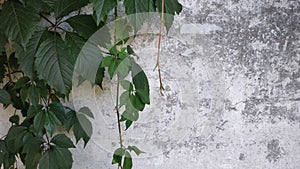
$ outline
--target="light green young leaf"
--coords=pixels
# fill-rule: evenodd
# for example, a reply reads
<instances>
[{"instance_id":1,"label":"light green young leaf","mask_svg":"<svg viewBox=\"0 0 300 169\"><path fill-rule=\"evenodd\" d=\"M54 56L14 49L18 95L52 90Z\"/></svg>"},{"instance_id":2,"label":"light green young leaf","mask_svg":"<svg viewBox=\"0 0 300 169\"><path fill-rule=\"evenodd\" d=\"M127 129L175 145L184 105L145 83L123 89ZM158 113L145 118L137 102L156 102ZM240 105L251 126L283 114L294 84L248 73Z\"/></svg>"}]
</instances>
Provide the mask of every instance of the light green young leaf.
<instances>
[{"instance_id":1,"label":"light green young leaf","mask_svg":"<svg viewBox=\"0 0 300 169\"><path fill-rule=\"evenodd\" d=\"M129 151L133 151L137 154L135 155L139 155L146 152L140 150L140 149L135 146L128 146L127 150L128 148Z\"/></svg>"}]
</instances>

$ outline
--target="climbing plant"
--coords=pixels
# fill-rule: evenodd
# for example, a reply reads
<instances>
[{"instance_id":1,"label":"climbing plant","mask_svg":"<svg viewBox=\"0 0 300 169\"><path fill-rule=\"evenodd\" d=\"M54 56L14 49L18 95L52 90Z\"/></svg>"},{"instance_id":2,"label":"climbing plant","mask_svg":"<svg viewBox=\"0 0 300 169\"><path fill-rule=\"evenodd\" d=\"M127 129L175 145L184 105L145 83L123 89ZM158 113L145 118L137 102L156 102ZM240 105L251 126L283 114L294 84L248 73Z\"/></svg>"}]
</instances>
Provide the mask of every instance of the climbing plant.
<instances>
[{"instance_id":1,"label":"climbing plant","mask_svg":"<svg viewBox=\"0 0 300 169\"><path fill-rule=\"evenodd\" d=\"M114 20L123 15L127 15L146 12L161 12L161 22L169 30L173 22L173 16L181 12L183 6L175 0L62 0L6 0L1 2L0 9L0 82L3 86L0 90L0 102L4 108L13 107L14 111L8 120L11 124L7 134L0 138L0 167L7 169L17 168L17 158L21 161L27 169L72 169L73 160L70 148L76 148L68 133L74 133L76 144L82 139L85 147L90 139L92 132L92 126L90 119L95 117L88 107L83 107L77 110L71 106L67 106L63 101L68 100L72 85L72 80L77 59L83 46L95 32L111 21L109 16L113 16ZM114 30L107 30L108 34L112 32L113 38L105 43L106 51L99 50L99 66L93 79L86 78L101 88L106 73L110 79L117 78L116 111L120 141L120 147L114 151L111 164L116 164L119 168L128 169L132 168L132 152L138 155L144 152L134 145L123 145L122 132L130 127L139 118L139 114L150 101L148 80L146 75L134 58L135 54L128 41L129 37L118 36L117 26ZM128 29L122 29L128 32L139 30L146 19L142 17L135 17L128 20ZM118 13L118 7L123 6L126 13L122 14ZM93 14L85 14L85 10L92 10ZM121 86L124 92L119 94ZM122 128L124 122L125 129Z\"/></svg>"}]
</instances>

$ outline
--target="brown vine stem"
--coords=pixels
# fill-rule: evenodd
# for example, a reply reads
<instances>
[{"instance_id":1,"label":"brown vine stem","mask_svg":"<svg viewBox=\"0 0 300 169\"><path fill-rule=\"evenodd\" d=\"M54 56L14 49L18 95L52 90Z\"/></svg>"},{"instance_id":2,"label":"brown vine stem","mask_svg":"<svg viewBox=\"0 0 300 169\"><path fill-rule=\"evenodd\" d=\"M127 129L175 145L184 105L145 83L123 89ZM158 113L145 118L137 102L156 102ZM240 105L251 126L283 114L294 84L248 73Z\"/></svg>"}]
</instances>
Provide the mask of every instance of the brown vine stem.
<instances>
[{"instance_id":1,"label":"brown vine stem","mask_svg":"<svg viewBox=\"0 0 300 169\"><path fill-rule=\"evenodd\" d=\"M162 0L162 5L161 9L162 7L161 15L160 28L159 33L158 48L157 61L156 65L158 70L159 81L160 85L160 92L162 96L164 96L163 91L164 89L162 81L161 73L160 62L160 58L161 44L162 36L162 32L164 21L164 0Z\"/></svg>"}]
</instances>

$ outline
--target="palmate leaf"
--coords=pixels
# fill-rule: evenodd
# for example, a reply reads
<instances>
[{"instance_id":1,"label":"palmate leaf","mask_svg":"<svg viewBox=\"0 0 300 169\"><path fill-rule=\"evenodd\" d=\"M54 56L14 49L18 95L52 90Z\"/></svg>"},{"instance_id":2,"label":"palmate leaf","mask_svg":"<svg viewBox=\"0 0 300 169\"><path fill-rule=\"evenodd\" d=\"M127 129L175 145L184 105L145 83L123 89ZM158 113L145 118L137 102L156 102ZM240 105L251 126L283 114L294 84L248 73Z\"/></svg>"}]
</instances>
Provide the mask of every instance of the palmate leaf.
<instances>
[{"instance_id":1,"label":"palmate leaf","mask_svg":"<svg viewBox=\"0 0 300 169\"><path fill-rule=\"evenodd\" d=\"M98 26L101 21L101 18L108 14L110 10L111 10L115 7L117 6L118 2L118 0L91 0L93 7L94 10L96 15L96 21Z\"/></svg>"},{"instance_id":2,"label":"palmate leaf","mask_svg":"<svg viewBox=\"0 0 300 169\"><path fill-rule=\"evenodd\" d=\"M86 6L89 2L89 0L57 0L55 1L54 10L55 16L56 18L60 18L67 15L71 12L80 9L82 7Z\"/></svg>"},{"instance_id":3,"label":"palmate leaf","mask_svg":"<svg viewBox=\"0 0 300 169\"><path fill-rule=\"evenodd\" d=\"M149 15L145 12L153 12L155 11L155 7L154 0L124 0L124 5L126 14L128 15L132 14L136 14L138 15L133 15L128 17L131 24L134 28L136 32L149 17ZM137 14L139 13L145 13L143 14Z\"/></svg>"},{"instance_id":4,"label":"palmate leaf","mask_svg":"<svg viewBox=\"0 0 300 169\"><path fill-rule=\"evenodd\" d=\"M182 5L177 1L179 0L165 0L164 3L164 13L168 14L163 16L165 17L163 18L165 26L166 26L167 30L168 31L171 27L173 23L174 17L174 16L177 12L178 15L182 10ZM156 0L156 7L157 7L159 12L161 13L162 11L162 0Z\"/></svg>"},{"instance_id":5,"label":"palmate leaf","mask_svg":"<svg viewBox=\"0 0 300 169\"><path fill-rule=\"evenodd\" d=\"M42 42L35 56L36 58L35 65L38 75L40 79L44 79L50 86L59 92L66 95L70 92L72 84L72 78L74 66L74 59L71 54L71 51L69 47L62 39L59 34L53 33L51 37Z\"/></svg>"},{"instance_id":6,"label":"palmate leaf","mask_svg":"<svg viewBox=\"0 0 300 169\"><path fill-rule=\"evenodd\" d=\"M38 24L40 20L38 14L38 12L33 8L29 6L25 7L19 2L14 0L10 0L10 1L5 2L2 8L2 10L0 14L0 32L4 32L7 36L24 47L28 42L35 30L34 27Z\"/></svg>"}]
</instances>

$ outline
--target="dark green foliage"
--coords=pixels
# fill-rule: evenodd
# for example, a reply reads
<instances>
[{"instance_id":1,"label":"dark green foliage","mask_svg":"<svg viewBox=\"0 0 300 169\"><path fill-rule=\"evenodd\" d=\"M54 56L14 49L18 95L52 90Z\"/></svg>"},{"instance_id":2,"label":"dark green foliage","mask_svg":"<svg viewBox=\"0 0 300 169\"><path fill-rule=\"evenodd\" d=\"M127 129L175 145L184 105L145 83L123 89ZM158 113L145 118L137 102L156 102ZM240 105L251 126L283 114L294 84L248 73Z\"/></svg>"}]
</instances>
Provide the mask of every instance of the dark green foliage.
<instances>
[{"instance_id":1,"label":"dark green foliage","mask_svg":"<svg viewBox=\"0 0 300 169\"><path fill-rule=\"evenodd\" d=\"M72 88L72 80L75 67L81 67L79 74L83 79L88 80L102 88L102 85L106 70L110 79L116 78L121 87L125 90L119 97L120 103L117 107L121 114L120 122L124 122L126 130L138 119L141 112L150 101L149 83L146 74L133 58L136 54L130 46L123 47L130 37L130 32L137 31L150 16L146 14L130 17L126 20L117 20L113 27L115 34L112 41L111 30L104 27L104 35L98 35L97 30L103 27L107 20L109 14L120 5L118 0L14 0L4 1L0 14L0 83L6 82L0 90L0 102L4 108L11 106L17 110L7 119L12 125L9 129L7 135L0 139L0 168L11 169L16 161L16 157L20 157L27 169L72 169L73 160L70 148L76 147L68 135L55 133L57 128L74 133L77 144L82 138L85 147L91 137L93 130L91 120L95 117L88 107L83 107L76 111L63 105L60 101L69 98L69 94ZM124 0L125 11L127 15L136 13L161 11L161 0ZM130 151L138 155L144 152L132 145L125 149L123 145L113 153L113 164L117 164L124 169L131 169L133 165ZM177 0L165 1L165 13L172 15L164 17L165 26L169 29L173 21L173 15L180 12L182 8ZM81 14L81 9L90 3L93 8L93 15ZM96 45L103 47L114 40L115 43L107 46L106 58ZM100 63L93 71L87 70L91 63ZM87 45L90 50L82 52L82 49ZM96 71L96 76L88 77ZM24 118L19 117L19 110ZM96 39L92 34L97 34Z\"/></svg>"}]
</instances>

